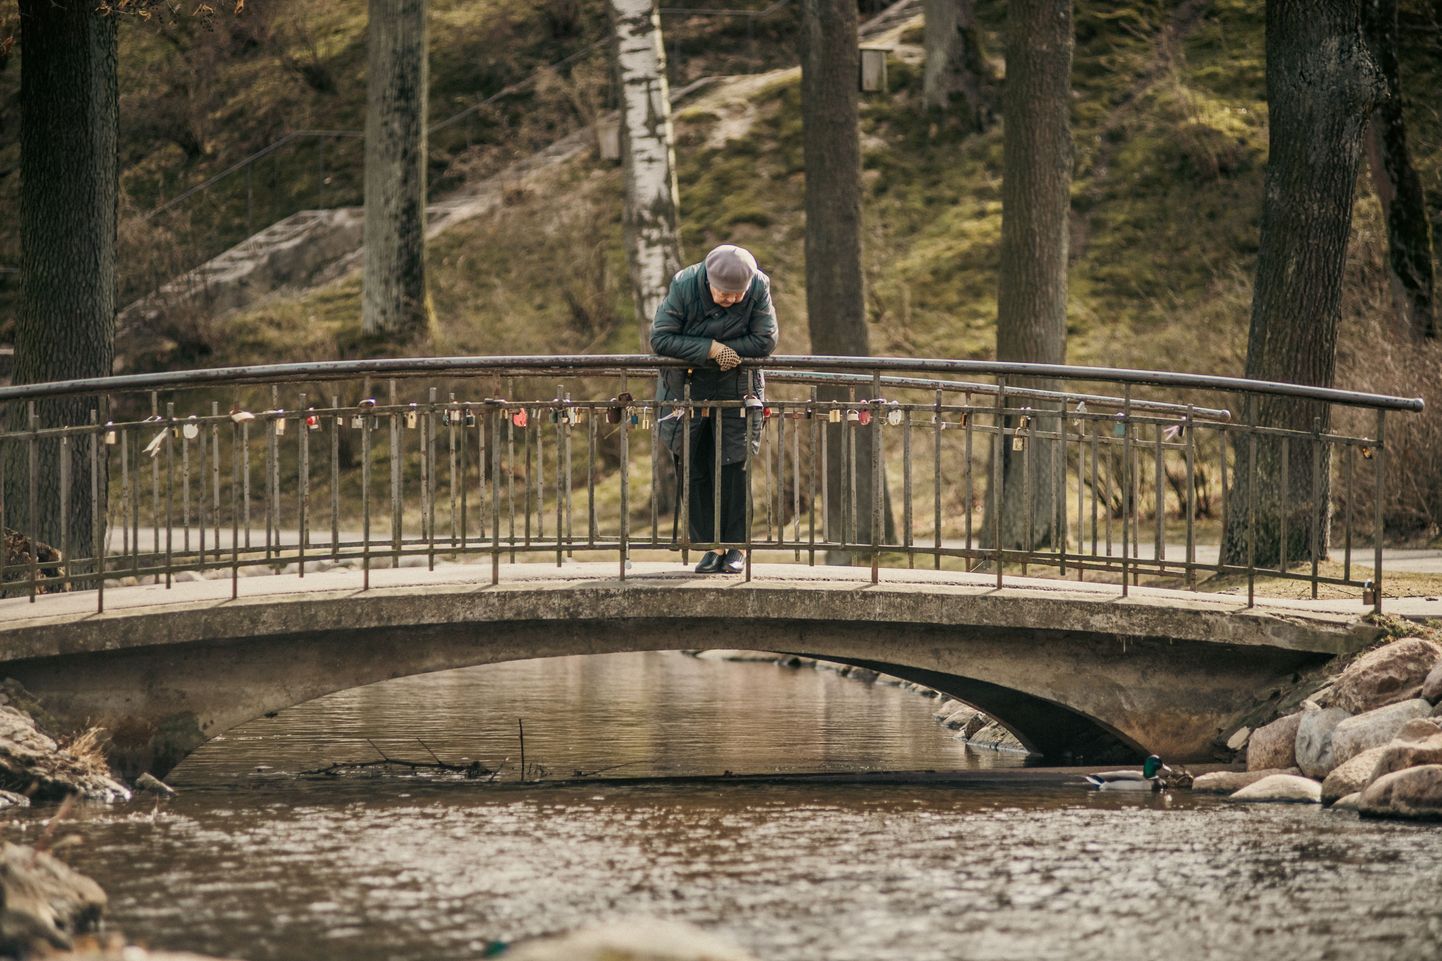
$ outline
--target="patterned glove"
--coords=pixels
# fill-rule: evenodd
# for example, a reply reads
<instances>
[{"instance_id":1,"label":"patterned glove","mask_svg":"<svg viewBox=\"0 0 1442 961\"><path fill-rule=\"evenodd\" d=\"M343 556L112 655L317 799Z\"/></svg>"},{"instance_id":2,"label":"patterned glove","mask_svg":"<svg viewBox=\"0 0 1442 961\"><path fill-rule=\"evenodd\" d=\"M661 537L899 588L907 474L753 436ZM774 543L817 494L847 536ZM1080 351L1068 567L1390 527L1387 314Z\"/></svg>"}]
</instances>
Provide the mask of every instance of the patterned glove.
<instances>
[{"instance_id":1,"label":"patterned glove","mask_svg":"<svg viewBox=\"0 0 1442 961\"><path fill-rule=\"evenodd\" d=\"M728 371L738 366L742 360L734 350L718 341L713 341L708 355L717 362L721 370Z\"/></svg>"}]
</instances>

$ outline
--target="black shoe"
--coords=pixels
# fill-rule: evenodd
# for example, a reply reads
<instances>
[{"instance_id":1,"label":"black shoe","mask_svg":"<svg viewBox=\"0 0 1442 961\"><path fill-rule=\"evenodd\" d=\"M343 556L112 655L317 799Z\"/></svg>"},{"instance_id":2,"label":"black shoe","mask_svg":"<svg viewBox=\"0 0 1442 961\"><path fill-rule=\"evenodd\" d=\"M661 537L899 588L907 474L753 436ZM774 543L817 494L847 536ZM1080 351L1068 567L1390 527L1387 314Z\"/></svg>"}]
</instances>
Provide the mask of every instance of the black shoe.
<instances>
[{"instance_id":1,"label":"black shoe","mask_svg":"<svg viewBox=\"0 0 1442 961\"><path fill-rule=\"evenodd\" d=\"M743 573L745 565L745 557L738 549L730 549L726 553L720 566L723 572L731 574L738 574Z\"/></svg>"},{"instance_id":2,"label":"black shoe","mask_svg":"<svg viewBox=\"0 0 1442 961\"><path fill-rule=\"evenodd\" d=\"M723 557L714 551L707 551L700 562L695 569L695 573L705 574L716 573L722 571Z\"/></svg>"}]
</instances>

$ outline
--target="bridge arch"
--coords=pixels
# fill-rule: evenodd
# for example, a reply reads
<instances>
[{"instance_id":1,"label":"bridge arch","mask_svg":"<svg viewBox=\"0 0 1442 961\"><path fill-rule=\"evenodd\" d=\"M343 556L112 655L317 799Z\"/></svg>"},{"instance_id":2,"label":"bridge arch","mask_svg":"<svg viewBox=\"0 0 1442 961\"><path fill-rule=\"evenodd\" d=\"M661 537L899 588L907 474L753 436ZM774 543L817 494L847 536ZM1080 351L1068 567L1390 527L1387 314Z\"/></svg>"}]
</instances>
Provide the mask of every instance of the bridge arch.
<instances>
[{"instance_id":1,"label":"bridge arch","mask_svg":"<svg viewBox=\"0 0 1442 961\"><path fill-rule=\"evenodd\" d=\"M4 671L32 689L64 723L100 723L112 733L114 762L122 773L167 772L200 744L250 719L334 692L393 678L474 665L563 655L745 646L861 665L933 686L993 714L1042 755L1095 757L1146 750L1180 760L1205 758L1238 717L1294 672L1367 640L1351 627L1201 607L1170 607L1048 592L986 591L958 583L882 584L776 575L757 565L758 579L749 583L638 572L623 584L606 578L489 585L443 580L357 591L343 577L273 578L275 590L245 597L127 609L58 622L41 619L8 627Z\"/></svg>"}]
</instances>

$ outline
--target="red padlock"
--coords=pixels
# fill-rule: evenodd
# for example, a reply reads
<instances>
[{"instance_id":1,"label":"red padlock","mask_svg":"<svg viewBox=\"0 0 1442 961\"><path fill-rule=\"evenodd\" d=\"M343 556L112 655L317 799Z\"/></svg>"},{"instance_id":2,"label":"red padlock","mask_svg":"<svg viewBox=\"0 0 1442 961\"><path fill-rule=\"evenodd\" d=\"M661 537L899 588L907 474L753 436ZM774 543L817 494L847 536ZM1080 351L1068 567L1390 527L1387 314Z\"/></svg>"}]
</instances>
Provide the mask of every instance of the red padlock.
<instances>
[{"instance_id":1,"label":"red padlock","mask_svg":"<svg viewBox=\"0 0 1442 961\"><path fill-rule=\"evenodd\" d=\"M518 428L525 428L528 424L528 416L526 408L519 408L512 413L511 420L514 426Z\"/></svg>"},{"instance_id":2,"label":"red padlock","mask_svg":"<svg viewBox=\"0 0 1442 961\"><path fill-rule=\"evenodd\" d=\"M871 420L871 413L869 409L863 408L858 411L858 416L859 424L864 426L869 424Z\"/></svg>"}]
</instances>

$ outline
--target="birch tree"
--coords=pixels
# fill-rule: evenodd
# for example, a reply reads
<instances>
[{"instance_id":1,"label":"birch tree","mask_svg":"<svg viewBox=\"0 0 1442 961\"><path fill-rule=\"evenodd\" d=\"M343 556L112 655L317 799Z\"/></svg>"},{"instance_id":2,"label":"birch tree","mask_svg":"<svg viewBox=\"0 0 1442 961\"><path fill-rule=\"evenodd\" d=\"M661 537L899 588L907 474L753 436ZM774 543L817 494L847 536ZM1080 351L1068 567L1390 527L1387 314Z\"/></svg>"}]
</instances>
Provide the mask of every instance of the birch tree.
<instances>
[{"instance_id":1,"label":"birch tree","mask_svg":"<svg viewBox=\"0 0 1442 961\"><path fill-rule=\"evenodd\" d=\"M641 352L650 353L650 325L674 275L681 268L681 251L677 229L678 195L669 91L661 27L654 0L610 0L621 92L621 134L624 163L625 221L629 271L639 323Z\"/></svg>"},{"instance_id":2,"label":"birch tree","mask_svg":"<svg viewBox=\"0 0 1442 961\"><path fill-rule=\"evenodd\" d=\"M425 265L427 92L429 75L426 0L369 0L365 157L363 323L365 333L401 345L417 339L430 329L431 317Z\"/></svg>"}]
</instances>

